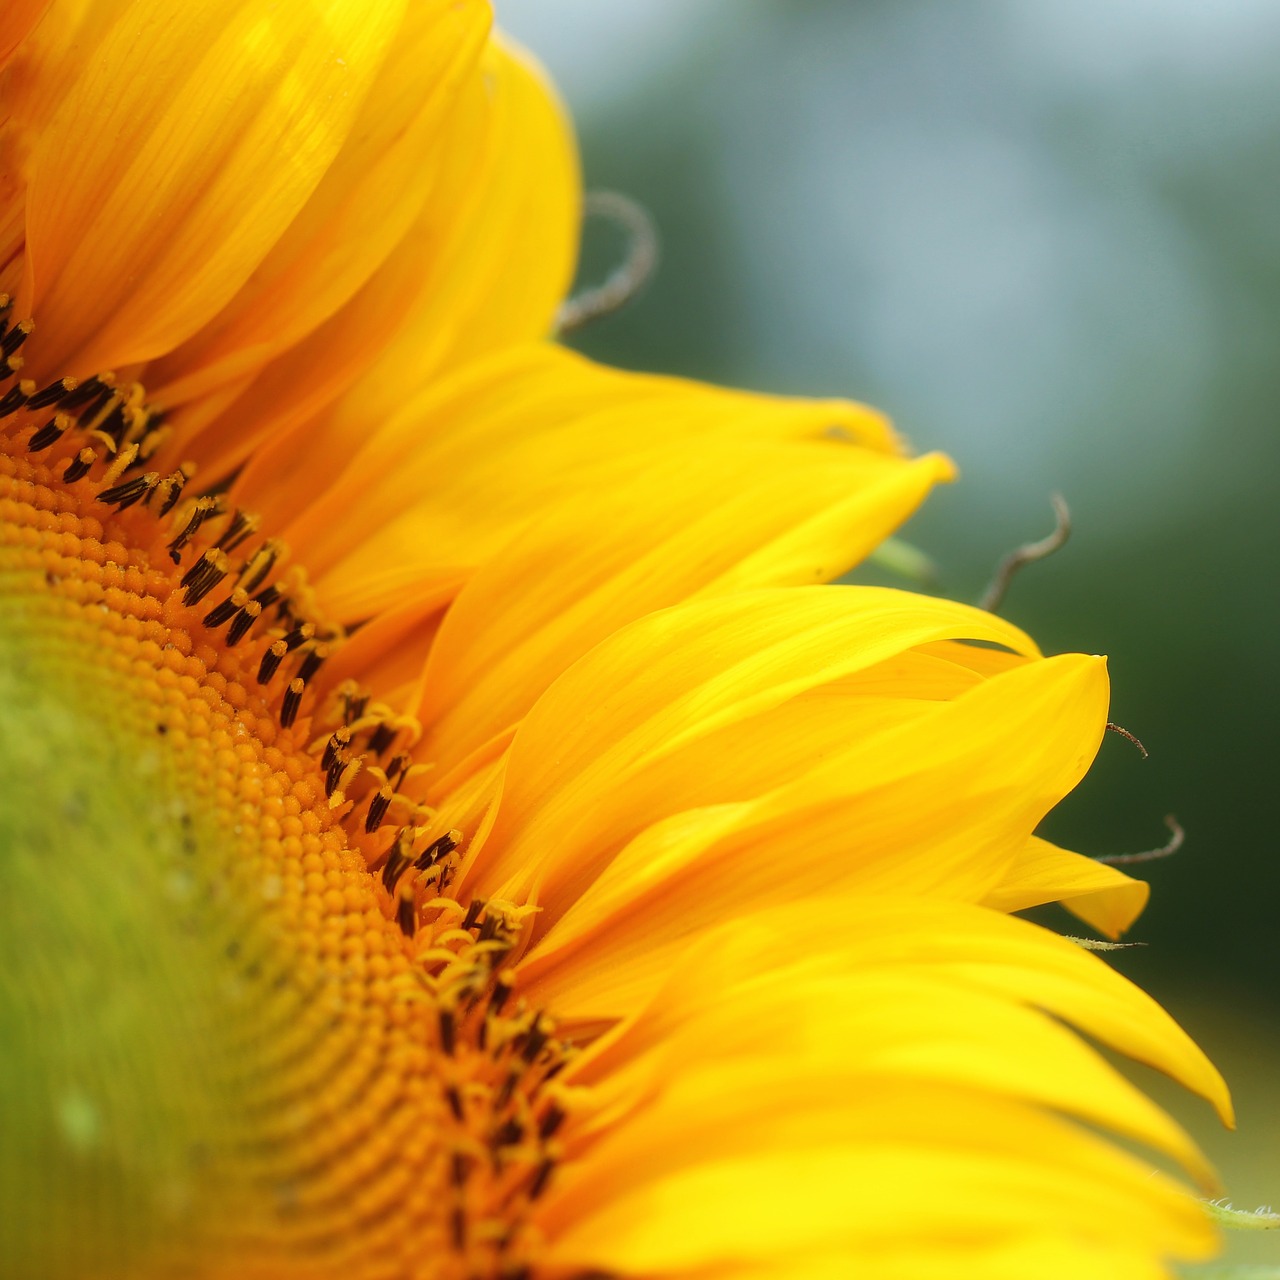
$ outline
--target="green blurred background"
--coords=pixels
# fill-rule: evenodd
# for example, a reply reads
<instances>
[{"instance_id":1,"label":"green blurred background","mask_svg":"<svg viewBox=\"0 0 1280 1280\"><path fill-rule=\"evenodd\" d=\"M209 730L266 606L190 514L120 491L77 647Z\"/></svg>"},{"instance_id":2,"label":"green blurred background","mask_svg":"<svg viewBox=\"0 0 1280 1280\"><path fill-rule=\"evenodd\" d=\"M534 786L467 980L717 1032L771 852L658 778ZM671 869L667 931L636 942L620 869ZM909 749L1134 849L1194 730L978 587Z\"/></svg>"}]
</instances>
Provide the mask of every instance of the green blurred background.
<instances>
[{"instance_id":1,"label":"green blurred background","mask_svg":"<svg viewBox=\"0 0 1280 1280\"><path fill-rule=\"evenodd\" d=\"M774 391L851 395L888 410L917 447L946 449L962 466L962 482L936 495L906 533L937 559L945 594L974 601L1002 552L1051 528L1050 491L1068 497L1077 529L1068 549L1017 580L1002 611L1053 650L1082 649L1110 654L1115 718L1145 740L1151 759L1111 736L1089 780L1051 820L1045 834L1089 854L1144 849L1164 843L1163 814L1174 812L1188 832L1181 854L1145 869L1156 893L1132 937L1148 945L1113 958L1184 1020L1225 1069L1236 1091L1242 1133L1225 1136L1196 1105L1176 1105L1222 1167L1237 1204L1280 1201L1280 993L1275 955L1280 882L1272 777L1280 695L1276 672L1280 344L1280 4L1268 0L761 0L498 0L499 19L548 63L578 120L589 186L625 190L653 211L663 239L661 272L639 300L575 340L589 354L624 366L682 373ZM605 228L592 229L586 268L600 275L619 250ZM1232 1253L1280 1262L1280 1236L1247 1238Z\"/></svg>"}]
</instances>

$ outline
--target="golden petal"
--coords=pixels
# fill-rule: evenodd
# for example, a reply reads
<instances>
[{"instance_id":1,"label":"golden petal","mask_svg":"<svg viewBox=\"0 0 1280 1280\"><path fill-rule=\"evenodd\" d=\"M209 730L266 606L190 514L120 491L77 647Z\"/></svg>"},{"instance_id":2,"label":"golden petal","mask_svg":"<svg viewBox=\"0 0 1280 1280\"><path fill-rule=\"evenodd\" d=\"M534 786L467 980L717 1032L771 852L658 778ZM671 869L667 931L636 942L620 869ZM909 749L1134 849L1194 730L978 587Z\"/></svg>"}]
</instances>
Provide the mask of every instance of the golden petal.
<instances>
[{"instance_id":1,"label":"golden petal","mask_svg":"<svg viewBox=\"0 0 1280 1280\"><path fill-rule=\"evenodd\" d=\"M959 636L1035 654L1035 646L1019 629L977 609L887 589L843 587L763 591L697 601L648 617L615 634L580 661L543 696L516 736L501 815L478 871L483 892L541 884L543 907L562 911L622 846L652 822L693 805L757 797L664 791L659 808L647 775L668 776L664 760L680 760L680 772L695 789L704 768L719 777L727 768L721 733L810 690L868 669L917 645ZM898 756L875 742L878 763L863 774L844 754L818 762L814 774L760 805L753 827L823 803L833 795L926 774L932 766L951 767L948 755L964 755L1003 727L1026 736L1034 728L1014 701L1021 689L1055 704L1070 691L1082 695L1077 711L1058 727L1047 720L1034 725L1051 753L1075 744L1064 764L1073 781L1096 745L1078 733L1092 734L1106 677L1085 660L1059 659L1036 667L1027 681L1022 668L973 691L983 710L1006 722L973 729L968 722L930 746L906 738ZM872 744L855 741L846 751L866 752Z\"/></svg>"},{"instance_id":2,"label":"golden petal","mask_svg":"<svg viewBox=\"0 0 1280 1280\"><path fill-rule=\"evenodd\" d=\"M355 0L317 0L313 6L267 6L248 0L207 7L182 0L136 0L118 7L118 19L62 99L34 149L28 188L26 273L17 308L23 315L39 314L40 333L31 346L29 368L37 379L49 373L82 375L152 359L193 335L242 287L315 191L349 134L401 22L405 0L389 0L372 8Z\"/></svg>"},{"instance_id":3,"label":"golden petal","mask_svg":"<svg viewBox=\"0 0 1280 1280\"><path fill-rule=\"evenodd\" d=\"M1033 837L984 901L994 909L1010 913L1057 900L1108 938L1116 939L1130 928L1147 903L1150 891L1145 882L1135 880L1113 867L1056 846L1038 837Z\"/></svg>"},{"instance_id":4,"label":"golden petal","mask_svg":"<svg viewBox=\"0 0 1280 1280\"><path fill-rule=\"evenodd\" d=\"M431 189L430 177L448 136L444 127L460 81L474 67L492 16L484 0L434 0L411 5L378 77L377 92L367 96L345 142L313 193L238 293L204 328L145 372L152 399L169 408L250 374L300 341L343 307L397 247L418 217Z\"/></svg>"},{"instance_id":5,"label":"golden petal","mask_svg":"<svg viewBox=\"0 0 1280 1280\"><path fill-rule=\"evenodd\" d=\"M212 421L177 419L179 437L196 436L183 446L213 475L222 475L258 450L241 483L241 491L261 511L283 524L297 515L300 493L320 494L340 476L351 457L412 397L458 362L510 345L546 336L570 280L576 258L581 195L575 143L570 124L542 76L526 58L491 42L441 124L434 172L427 176L422 212L381 266L348 303L291 350L277 357ZM290 474L287 487L278 484L282 469Z\"/></svg>"}]
</instances>

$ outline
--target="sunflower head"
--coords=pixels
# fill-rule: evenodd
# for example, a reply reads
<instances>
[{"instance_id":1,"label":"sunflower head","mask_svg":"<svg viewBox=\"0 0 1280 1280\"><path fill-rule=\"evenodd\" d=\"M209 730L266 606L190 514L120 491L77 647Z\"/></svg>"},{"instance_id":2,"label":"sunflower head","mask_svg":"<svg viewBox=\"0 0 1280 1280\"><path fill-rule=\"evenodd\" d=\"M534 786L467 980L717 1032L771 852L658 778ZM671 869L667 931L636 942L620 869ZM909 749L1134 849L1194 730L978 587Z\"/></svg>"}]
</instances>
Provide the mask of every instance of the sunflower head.
<instances>
[{"instance_id":1,"label":"sunflower head","mask_svg":"<svg viewBox=\"0 0 1280 1280\"><path fill-rule=\"evenodd\" d=\"M849 402L783 400L599 368L546 342L572 266L579 199L572 137L537 68L489 33L487 7L464 0L205 5L176 0L18 0L0 19L0 314L0 1271L19 1280L462 1280L469 1277L844 1274L855 1264L892 1276L1043 1274L1159 1274L1160 1258L1204 1256L1213 1234L1179 1186L1063 1116L1142 1142L1206 1182L1213 1176L1187 1137L1063 1024L1164 1069L1228 1110L1220 1077L1162 1011L1089 955L1002 912L1058 898L1110 935L1132 922L1146 889L1032 833L1088 766L1107 720L1105 664L1083 654L1044 659L1028 636L984 612L898 592L824 585L869 553L952 467L940 456L912 457L881 415ZM921 1194L939 1207L927 1230L910 1233Z\"/></svg>"}]
</instances>

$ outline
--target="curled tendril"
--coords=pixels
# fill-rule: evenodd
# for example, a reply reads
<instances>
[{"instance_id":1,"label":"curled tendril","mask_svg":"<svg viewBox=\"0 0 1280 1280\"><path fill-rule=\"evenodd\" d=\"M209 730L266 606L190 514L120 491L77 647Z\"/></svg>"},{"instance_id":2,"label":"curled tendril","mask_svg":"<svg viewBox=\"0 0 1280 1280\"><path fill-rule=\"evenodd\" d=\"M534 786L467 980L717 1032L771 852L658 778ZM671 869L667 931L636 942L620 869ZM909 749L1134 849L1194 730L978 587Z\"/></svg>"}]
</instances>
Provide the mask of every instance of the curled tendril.
<instances>
[{"instance_id":1,"label":"curled tendril","mask_svg":"<svg viewBox=\"0 0 1280 1280\"><path fill-rule=\"evenodd\" d=\"M1070 512L1063 496L1054 492L1050 499L1055 515L1055 529L1044 538L1021 545L1004 557L997 567L992 579L979 601L979 607L993 613L997 612L1013 579L1025 565L1044 559L1060 549L1069 539L1072 527Z\"/></svg>"},{"instance_id":2,"label":"curled tendril","mask_svg":"<svg viewBox=\"0 0 1280 1280\"><path fill-rule=\"evenodd\" d=\"M1104 728L1108 731L1114 733L1132 743L1140 753L1144 760L1149 758L1149 753L1142 741L1134 734L1119 724L1112 722L1107 722Z\"/></svg>"},{"instance_id":3,"label":"curled tendril","mask_svg":"<svg viewBox=\"0 0 1280 1280\"><path fill-rule=\"evenodd\" d=\"M583 290L563 303L557 315L556 330L563 335L619 309L634 297L652 275L658 260L658 238L652 218L639 203L620 193L609 191L600 191L587 194L583 208L584 217L602 217L624 230L628 240L625 258L600 284Z\"/></svg>"},{"instance_id":4,"label":"curled tendril","mask_svg":"<svg viewBox=\"0 0 1280 1280\"><path fill-rule=\"evenodd\" d=\"M1173 855L1181 848L1185 840L1185 831L1173 815L1166 815L1164 821L1171 834L1169 840L1163 845L1157 848L1133 853L1101 855L1095 857L1095 861L1113 866L1128 865L1162 859Z\"/></svg>"}]
</instances>

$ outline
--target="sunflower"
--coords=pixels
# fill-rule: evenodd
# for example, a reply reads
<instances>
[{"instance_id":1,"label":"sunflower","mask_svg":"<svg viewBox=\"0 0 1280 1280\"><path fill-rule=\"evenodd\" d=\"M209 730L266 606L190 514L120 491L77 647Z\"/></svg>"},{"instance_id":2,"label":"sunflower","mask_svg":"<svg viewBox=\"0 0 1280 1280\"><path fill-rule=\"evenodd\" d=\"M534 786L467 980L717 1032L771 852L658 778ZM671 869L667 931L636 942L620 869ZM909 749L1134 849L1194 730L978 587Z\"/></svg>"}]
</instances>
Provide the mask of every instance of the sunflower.
<instances>
[{"instance_id":1,"label":"sunflower","mask_svg":"<svg viewBox=\"0 0 1280 1280\"><path fill-rule=\"evenodd\" d=\"M882 416L851 402L776 399L597 367L546 340L572 272L580 197L572 135L543 77L470 0L214 4L175 0L10 0L3 15L0 402L0 851L0 1264L14 1280L171 1276L275 1280L674 1276L1162 1276L1166 1259L1206 1257L1215 1239L1181 1181L1103 1135L1117 1135L1209 1187L1213 1173L1180 1129L1075 1033L1162 1069L1230 1115L1218 1073L1160 1008L1091 954L1006 912L1057 899L1113 937L1142 909L1146 887L1034 836L1036 825L1088 768L1107 720L1105 664L1083 654L1045 658L1019 629L976 609L897 591L832 585L952 472L941 456L910 457Z\"/></svg>"}]
</instances>

